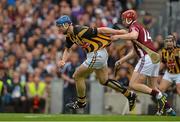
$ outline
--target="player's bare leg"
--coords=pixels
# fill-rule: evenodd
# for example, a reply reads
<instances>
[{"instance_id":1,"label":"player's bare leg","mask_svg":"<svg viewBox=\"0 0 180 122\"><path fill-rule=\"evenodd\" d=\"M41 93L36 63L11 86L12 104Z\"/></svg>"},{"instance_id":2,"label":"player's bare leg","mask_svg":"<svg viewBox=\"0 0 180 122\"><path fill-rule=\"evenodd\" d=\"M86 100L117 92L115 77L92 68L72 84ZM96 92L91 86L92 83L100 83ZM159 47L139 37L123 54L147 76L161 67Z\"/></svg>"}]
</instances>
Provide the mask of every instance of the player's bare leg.
<instances>
[{"instance_id":1,"label":"player's bare leg","mask_svg":"<svg viewBox=\"0 0 180 122\"><path fill-rule=\"evenodd\" d=\"M158 89L159 84L158 83L159 77L147 77L149 78L149 82L151 86L149 86L153 89L155 89L159 91L159 87ZM160 89L160 91L161 91L161 90Z\"/></svg>"},{"instance_id":2,"label":"player's bare leg","mask_svg":"<svg viewBox=\"0 0 180 122\"><path fill-rule=\"evenodd\" d=\"M177 93L180 95L180 83L177 83L176 86Z\"/></svg>"},{"instance_id":3,"label":"player's bare leg","mask_svg":"<svg viewBox=\"0 0 180 122\"><path fill-rule=\"evenodd\" d=\"M87 76L93 72L93 69L86 67L82 64L81 64L79 68L78 66L78 69L74 72L73 77L75 81L76 85L77 95L79 98L85 97L86 95L85 91L86 93L86 87L85 80ZM81 102L83 102L86 100L84 99L77 99Z\"/></svg>"},{"instance_id":4,"label":"player's bare leg","mask_svg":"<svg viewBox=\"0 0 180 122\"><path fill-rule=\"evenodd\" d=\"M133 73L129 84L130 88L134 89L134 90L148 94L151 94L152 89L146 85L144 83L145 79L146 81L146 76L143 75L135 71Z\"/></svg>"},{"instance_id":5,"label":"player's bare leg","mask_svg":"<svg viewBox=\"0 0 180 122\"><path fill-rule=\"evenodd\" d=\"M93 72L93 69L86 67L85 67L82 63L74 73L73 76L75 80L77 95L77 101L70 103L69 102L66 106L72 109L76 109L85 107L86 105L86 87L85 80L87 76Z\"/></svg>"},{"instance_id":6,"label":"player's bare leg","mask_svg":"<svg viewBox=\"0 0 180 122\"><path fill-rule=\"evenodd\" d=\"M98 69L95 70L96 76L99 81L101 84L109 87L119 92L120 92L125 96L126 96L129 102L129 107L130 111L134 109L136 100L136 94L133 92L131 92L126 88L122 86L121 85L120 83L115 80L109 79L108 78L108 68L106 67L102 67L104 68Z\"/></svg>"},{"instance_id":7,"label":"player's bare leg","mask_svg":"<svg viewBox=\"0 0 180 122\"><path fill-rule=\"evenodd\" d=\"M163 92L165 92L171 84L172 83L166 80L162 79L159 86L159 90Z\"/></svg>"},{"instance_id":8,"label":"player's bare leg","mask_svg":"<svg viewBox=\"0 0 180 122\"><path fill-rule=\"evenodd\" d=\"M166 97L162 95L162 94L159 90L155 89L153 89L144 84L143 84L147 77L146 76L135 71L134 73L133 71L132 77L130 81L130 87L135 90L138 91L148 94L152 95L153 97L157 99L158 103L158 104L160 107L161 108L157 110L160 110L160 113L164 113L163 112L166 101ZM157 82L157 78L154 77L154 78L149 79L152 81L150 82Z\"/></svg>"}]
</instances>

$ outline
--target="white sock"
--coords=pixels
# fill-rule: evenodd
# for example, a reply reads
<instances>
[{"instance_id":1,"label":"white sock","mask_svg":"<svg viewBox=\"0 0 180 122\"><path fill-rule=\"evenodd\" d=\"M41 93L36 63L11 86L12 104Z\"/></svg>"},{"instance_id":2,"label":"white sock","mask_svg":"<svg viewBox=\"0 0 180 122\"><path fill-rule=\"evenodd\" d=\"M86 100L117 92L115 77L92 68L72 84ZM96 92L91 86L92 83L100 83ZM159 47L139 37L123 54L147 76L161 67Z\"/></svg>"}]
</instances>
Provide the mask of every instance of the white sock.
<instances>
[{"instance_id":1,"label":"white sock","mask_svg":"<svg viewBox=\"0 0 180 122\"><path fill-rule=\"evenodd\" d=\"M169 108L165 111L167 112L171 112L172 108Z\"/></svg>"},{"instance_id":2,"label":"white sock","mask_svg":"<svg viewBox=\"0 0 180 122\"><path fill-rule=\"evenodd\" d=\"M159 92L156 96L157 99L161 99L162 95L163 96L161 92Z\"/></svg>"}]
</instances>

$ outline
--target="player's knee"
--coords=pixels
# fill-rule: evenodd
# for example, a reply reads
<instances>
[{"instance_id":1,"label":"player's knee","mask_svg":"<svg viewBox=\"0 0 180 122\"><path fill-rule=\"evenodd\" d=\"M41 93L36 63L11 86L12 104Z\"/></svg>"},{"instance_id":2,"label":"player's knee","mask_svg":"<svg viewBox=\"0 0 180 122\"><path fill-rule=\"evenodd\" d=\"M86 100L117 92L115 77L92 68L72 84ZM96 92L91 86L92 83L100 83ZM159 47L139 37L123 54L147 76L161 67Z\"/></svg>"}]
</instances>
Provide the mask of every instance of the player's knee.
<instances>
[{"instance_id":1,"label":"player's knee","mask_svg":"<svg viewBox=\"0 0 180 122\"><path fill-rule=\"evenodd\" d=\"M99 82L101 85L105 85L107 83L103 80L99 80Z\"/></svg>"},{"instance_id":2,"label":"player's knee","mask_svg":"<svg viewBox=\"0 0 180 122\"><path fill-rule=\"evenodd\" d=\"M105 79L100 82L101 81L99 81L101 85L106 86L107 86L108 82L110 82L110 79Z\"/></svg>"},{"instance_id":3,"label":"player's knee","mask_svg":"<svg viewBox=\"0 0 180 122\"><path fill-rule=\"evenodd\" d=\"M177 94L180 95L180 90L177 90Z\"/></svg>"},{"instance_id":4,"label":"player's knee","mask_svg":"<svg viewBox=\"0 0 180 122\"><path fill-rule=\"evenodd\" d=\"M180 96L180 87L177 87L177 94L179 94Z\"/></svg>"},{"instance_id":5,"label":"player's knee","mask_svg":"<svg viewBox=\"0 0 180 122\"><path fill-rule=\"evenodd\" d=\"M165 92L166 90L164 87L160 86L158 88L161 92Z\"/></svg>"},{"instance_id":6,"label":"player's knee","mask_svg":"<svg viewBox=\"0 0 180 122\"><path fill-rule=\"evenodd\" d=\"M99 83L102 85L106 85L107 79L105 78L101 78L100 80L99 78Z\"/></svg>"},{"instance_id":7,"label":"player's knee","mask_svg":"<svg viewBox=\"0 0 180 122\"><path fill-rule=\"evenodd\" d=\"M78 75L76 72L73 74L73 79L77 80L79 76Z\"/></svg>"},{"instance_id":8,"label":"player's knee","mask_svg":"<svg viewBox=\"0 0 180 122\"><path fill-rule=\"evenodd\" d=\"M73 79L77 82L81 82L82 78L83 79L85 78L80 74L76 72L73 74Z\"/></svg>"}]
</instances>

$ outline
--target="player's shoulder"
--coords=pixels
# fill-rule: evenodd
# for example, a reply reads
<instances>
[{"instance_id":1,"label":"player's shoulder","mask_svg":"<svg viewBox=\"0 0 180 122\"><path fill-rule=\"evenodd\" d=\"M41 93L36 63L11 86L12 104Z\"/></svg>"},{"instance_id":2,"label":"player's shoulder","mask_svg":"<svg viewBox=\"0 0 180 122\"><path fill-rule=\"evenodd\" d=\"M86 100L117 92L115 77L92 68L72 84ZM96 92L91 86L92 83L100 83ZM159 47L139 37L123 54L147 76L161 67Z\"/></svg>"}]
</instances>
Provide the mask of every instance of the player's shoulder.
<instances>
[{"instance_id":1,"label":"player's shoulder","mask_svg":"<svg viewBox=\"0 0 180 122\"><path fill-rule=\"evenodd\" d=\"M176 46L175 49L176 50L180 50L180 47Z\"/></svg>"},{"instance_id":2,"label":"player's shoulder","mask_svg":"<svg viewBox=\"0 0 180 122\"><path fill-rule=\"evenodd\" d=\"M77 34L81 31L85 29L86 29L90 28L87 26L79 25L75 25L74 28L74 33Z\"/></svg>"},{"instance_id":3,"label":"player's shoulder","mask_svg":"<svg viewBox=\"0 0 180 122\"><path fill-rule=\"evenodd\" d=\"M179 54L180 52L180 47L175 47L174 50L174 52Z\"/></svg>"},{"instance_id":4,"label":"player's shoulder","mask_svg":"<svg viewBox=\"0 0 180 122\"><path fill-rule=\"evenodd\" d=\"M90 28L88 26L80 25L76 25L73 27L77 29L82 28Z\"/></svg>"},{"instance_id":5,"label":"player's shoulder","mask_svg":"<svg viewBox=\"0 0 180 122\"><path fill-rule=\"evenodd\" d=\"M140 30L142 27L140 23L139 25L139 23L135 21L135 22L131 24L130 29Z\"/></svg>"},{"instance_id":6,"label":"player's shoulder","mask_svg":"<svg viewBox=\"0 0 180 122\"><path fill-rule=\"evenodd\" d=\"M136 21L132 23L131 26L132 27L137 27L141 25Z\"/></svg>"}]
</instances>

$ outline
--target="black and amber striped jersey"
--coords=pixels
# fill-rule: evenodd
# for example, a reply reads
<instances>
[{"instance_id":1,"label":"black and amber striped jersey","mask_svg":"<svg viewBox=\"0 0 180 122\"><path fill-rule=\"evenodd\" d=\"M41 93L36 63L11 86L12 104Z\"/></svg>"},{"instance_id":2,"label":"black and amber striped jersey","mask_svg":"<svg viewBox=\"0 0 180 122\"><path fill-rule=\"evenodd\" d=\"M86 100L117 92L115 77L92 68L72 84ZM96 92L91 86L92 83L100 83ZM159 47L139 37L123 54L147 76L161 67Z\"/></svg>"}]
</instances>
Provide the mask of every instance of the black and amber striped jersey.
<instances>
[{"instance_id":1,"label":"black and amber striped jersey","mask_svg":"<svg viewBox=\"0 0 180 122\"><path fill-rule=\"evenodd\" d=\"M87 53L90 52L94 52L98 50L108 46L111 43L110 36L105 35L101 34L98 33L97 28L91 28L91 27L76 25L78 26L74 26L73 31L73 33L67 33L66 42L66 47L69 48L74 44L76 44L82 47Z\"/></svg>"},{"instance_id":2,"label":"black and amber striped jersey","mask_svg":"<svg viewBox=\"0 0 180 122\"><path fill-rule=\"evenodd\" d=\"M176 47L175 48L170 50L171 49L165 49L167 48L162 49L162 62L166 65L167 69L168 72L174 74L179 74L180 72L180 48Z\"/></svg>"}]
</instances>

